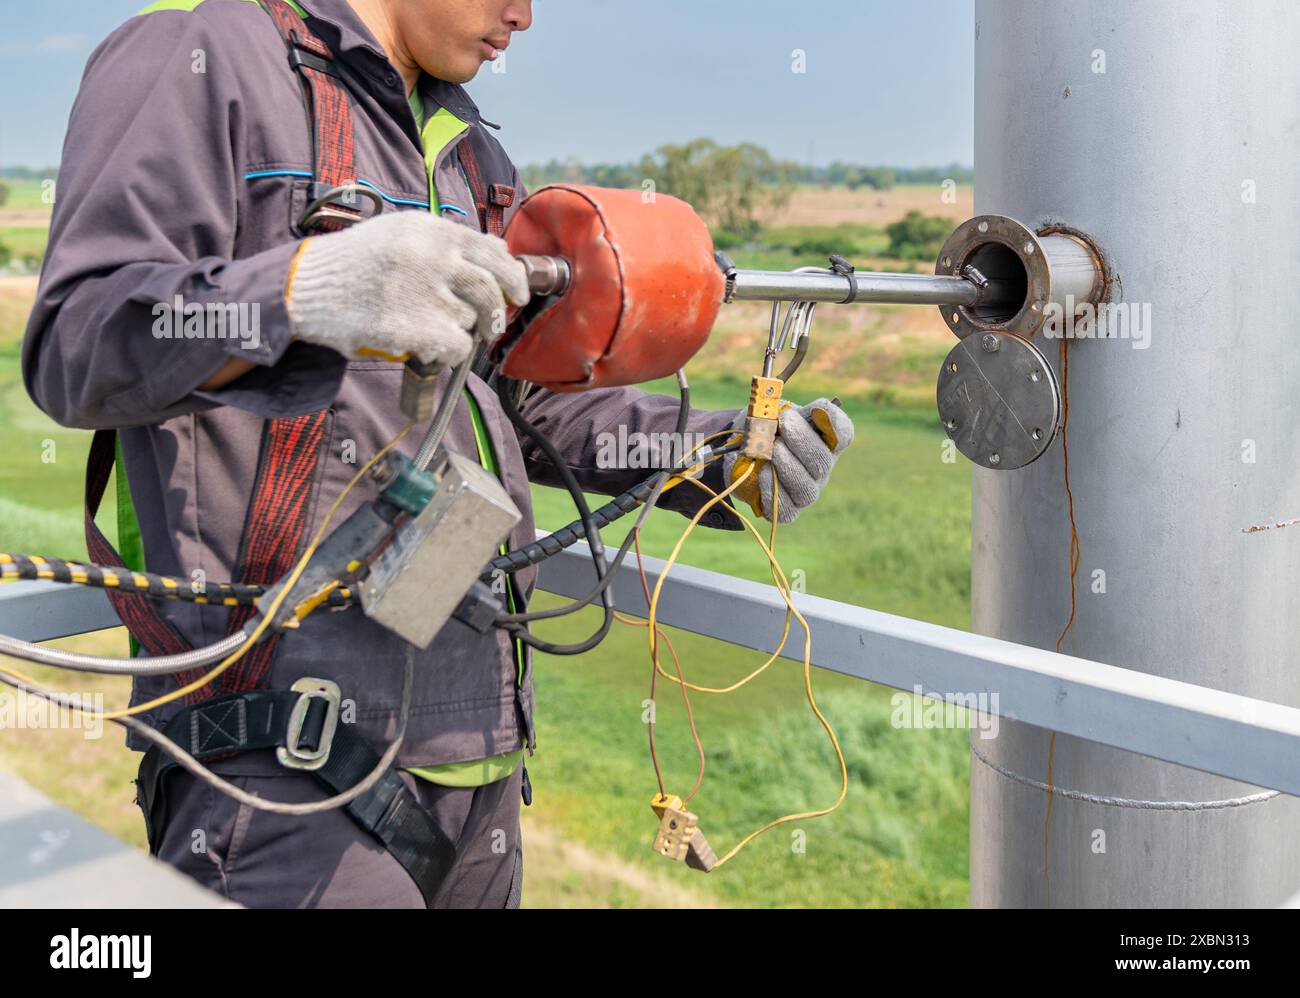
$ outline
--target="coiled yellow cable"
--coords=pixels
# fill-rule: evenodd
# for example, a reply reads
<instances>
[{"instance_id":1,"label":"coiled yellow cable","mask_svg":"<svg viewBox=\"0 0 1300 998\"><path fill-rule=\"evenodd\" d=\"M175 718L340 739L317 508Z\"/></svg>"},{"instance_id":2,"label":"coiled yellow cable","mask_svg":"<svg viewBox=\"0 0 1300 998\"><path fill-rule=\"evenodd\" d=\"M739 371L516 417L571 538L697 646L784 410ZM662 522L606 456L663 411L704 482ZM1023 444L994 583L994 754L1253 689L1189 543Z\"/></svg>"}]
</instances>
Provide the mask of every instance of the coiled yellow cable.
<instances>
[{"instance_id":1,"label":"coiled yellow cable","mask_svg":"<svg viewBox=\"0 0 1300 998\"><path fill-rule=\"evenodd\" d=\"M745 837L717 861L713 868L717 869L736 855L747 845L761 834L781 824L824 816L836 810L847 796L848 783L846 762L835 732L816 702L811 682L811 630L806 620L794 604L790 584L774 554L775 526L778 516L776 471L773 466L773 545L766 543L759 532L747 518L736 514L757 541L767 557L780 593L787 607L786 630L777 652L758 670L739 683L718 692L729 691L747 682L764 669L778 656L788 634L790 614L798 620L805 633L803 663L805 692L810 706L827 734L840 766L841 789L834 803L820 810L790 813L770 821ZM656 651L657 607L664 582L679 557L684 544L707 511L731 494L756 471L753 464L720 493L694 478L686 479L712 496L692 518L674 547L657 580L650 600L646 625L651 657L658 667ZM687 686L705 692L710 690Z\"/></svg>"}]
</instances>

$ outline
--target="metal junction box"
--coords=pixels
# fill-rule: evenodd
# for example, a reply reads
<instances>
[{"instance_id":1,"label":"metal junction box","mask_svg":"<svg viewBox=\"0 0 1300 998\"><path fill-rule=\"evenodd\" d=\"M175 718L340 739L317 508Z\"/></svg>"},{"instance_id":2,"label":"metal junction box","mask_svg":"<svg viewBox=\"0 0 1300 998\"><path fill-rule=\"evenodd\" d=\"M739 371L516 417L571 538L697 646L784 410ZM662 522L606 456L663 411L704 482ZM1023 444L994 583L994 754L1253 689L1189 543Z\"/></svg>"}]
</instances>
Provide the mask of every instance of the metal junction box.
<instances>
[{"instance_id":1,"label":"metal junction box","mask_svg":"<svg viewBox=\"0 0 1300 998\"><path fill-rule=\"evenodd\" d=\"M391 544L382 552L359 588L365 614L419 648L426 648L453 613L489 561L499 553L499 545L523 516L499 481L486 470L458 454L451 454L431 470L439 485L423 511L399 529Z\"/></svg>"}]
</instances>

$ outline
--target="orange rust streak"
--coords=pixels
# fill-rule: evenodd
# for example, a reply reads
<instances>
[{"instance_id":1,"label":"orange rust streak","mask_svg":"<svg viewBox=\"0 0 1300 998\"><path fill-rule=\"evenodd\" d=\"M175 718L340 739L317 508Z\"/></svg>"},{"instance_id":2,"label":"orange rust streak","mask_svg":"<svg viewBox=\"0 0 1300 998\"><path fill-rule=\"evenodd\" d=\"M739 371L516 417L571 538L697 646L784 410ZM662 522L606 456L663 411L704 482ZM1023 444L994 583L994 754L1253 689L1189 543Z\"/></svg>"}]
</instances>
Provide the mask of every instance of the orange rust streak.
<instances>
[{"instance_id":1,"label":"orange rust streak","mask_svg":"<svg viewBox=\"0 0 1300 998\"><path fill-rule=\"evenodd\" d=\"M1060 653L1066 635L1075 623L1077 576L1081 554L1081 549L1074 507L1074 501L1070 480L1068 441L1069 406L1068 401L1068 359L1067 340L1063 337L1059 342L1059 352L1061 373L1062 423L1061 431L1063 459L1063 474L1070 530L1069 557L1070 613L1066 623L1057 639L1055 650Z\"/></svg>"},{"instance_id":2,"label":"orange rust streak","mask_svg":"<svg viewBox=\"0 0 1300 998\"><path fill-rule=\"evenodd\" d=\"M1070 480L1068 442L1069 405L1068 400L1068 358L1067 339L1063 337L1059 342L1059 365L1061 373L1063 477L1066 496L1070 532L1069 549L1069 574L1070 608L1069 616L1056 642L1055 649L1060 654L1066 636L1075 622L1077 607L1077 576L1081 558L1081 547L1074 507L1074 501ZM1049 852L1051 815L1054 798L1053 783L1055 732L1050 732L1046 782L1048 795L1044 820L1042 869L1047 901L1050 906Z\"/></svg>"}]
</instances>

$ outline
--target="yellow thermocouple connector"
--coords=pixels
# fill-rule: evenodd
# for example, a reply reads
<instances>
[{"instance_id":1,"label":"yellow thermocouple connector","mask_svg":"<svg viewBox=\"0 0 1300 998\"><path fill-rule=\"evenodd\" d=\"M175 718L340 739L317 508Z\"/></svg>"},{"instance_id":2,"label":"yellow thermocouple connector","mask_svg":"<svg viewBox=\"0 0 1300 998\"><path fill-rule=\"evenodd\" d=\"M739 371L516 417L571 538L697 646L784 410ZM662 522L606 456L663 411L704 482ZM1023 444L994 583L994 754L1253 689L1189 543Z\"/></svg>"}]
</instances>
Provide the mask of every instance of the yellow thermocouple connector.
<instances>
[{"instance_id":1,"label":"yellow thermocouple connector","mask_svg":"<svg viewBox=\"0 0 1300 998\"><path fill-rule=\"evenodd\" d=\"M770 460L773 456L784 383L781 379L757 375L752 379L749 405L747 411L744 455L754 459Z\"/></svg>"},{"instance_id":2,"label":"yellow thermocouple connector","mask_svg":"<svg viewBox=\"0 0 1300 998\"><path fill-rule=\"evenodd\" d=\"M671 808L679 810L683 808L683 802L679 796L667 794L655 794L651 800L650 805L656 816L662 819L667 808Z\"/></svg>"},{"instance_id":3,"label":"yellow thermocouple connector","mask_svg":"<svg viewBox=\"0 0 1300 998\"><path fill-rule=\"evenodd\" d=\"M675 795L657 794L651 799L651 807L660 818L660 826L652 847L656 852L694 868L707 872L716 864L717 858L700 829L698 816L685 810L682 800Z\"/></svg>"}]
</instances>

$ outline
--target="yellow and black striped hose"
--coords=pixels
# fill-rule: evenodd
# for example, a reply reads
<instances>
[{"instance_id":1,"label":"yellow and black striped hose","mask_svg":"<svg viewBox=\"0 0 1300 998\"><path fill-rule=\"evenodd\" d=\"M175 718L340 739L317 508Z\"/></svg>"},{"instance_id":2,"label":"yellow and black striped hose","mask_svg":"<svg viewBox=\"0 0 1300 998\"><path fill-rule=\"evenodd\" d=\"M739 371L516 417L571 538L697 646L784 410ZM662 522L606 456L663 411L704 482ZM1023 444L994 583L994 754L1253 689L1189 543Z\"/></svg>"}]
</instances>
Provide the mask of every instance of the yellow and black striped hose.
<instances>
[{"instance_id":1,"label":"yellow and black striped hose","mask_svg":"<svg viewBox=\"0 0 1300 998\"><path fill-rule=\"evenodd\" d=\"M41 580L109 589L161 599L227 606L254 605L265 592L265 587L260 585L223 582L194 583L174 577L31 555L0 553L0 581L17 580L29 581ZM351 591L344 586L330 592L326 606L348 606L352 601Z\"/></svg>"}]
</instances>

